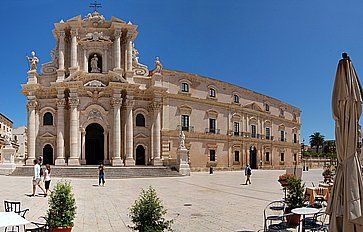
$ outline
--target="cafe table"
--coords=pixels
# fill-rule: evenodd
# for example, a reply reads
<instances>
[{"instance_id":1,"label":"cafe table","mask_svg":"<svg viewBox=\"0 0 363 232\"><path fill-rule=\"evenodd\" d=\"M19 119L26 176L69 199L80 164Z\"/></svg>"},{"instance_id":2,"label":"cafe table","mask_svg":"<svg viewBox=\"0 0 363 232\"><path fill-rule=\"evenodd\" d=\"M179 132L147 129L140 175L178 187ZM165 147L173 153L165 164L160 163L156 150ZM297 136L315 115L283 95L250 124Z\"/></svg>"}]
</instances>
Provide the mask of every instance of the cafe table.
<instances>
[{"instance_id":1,"label":"cafe table","mask_svg":"<svg viewBox=\"0 0 363 232\"><path fill-rule=\"evenodd\" d=\"M302 225L302 231L304 232L305 230L303 221L304 222L305 220L305 216L308 215L313 215L319 212L320 210L315 208L303 207L299 208L296 208L291 210L292 213L296 214L301 215L303 216Z\"/></svg>"},{"instance_id":2,"label":"cafe table","mask_svg":"<svg viewBox=\"0 0 363 232\"><path fill-rule=\"evenodd\" d=\"M18 214L13 212L0 212L0 228L2 227L17 226L24 225L30 223L30 222Z\"/></svg>"}]
</instances>

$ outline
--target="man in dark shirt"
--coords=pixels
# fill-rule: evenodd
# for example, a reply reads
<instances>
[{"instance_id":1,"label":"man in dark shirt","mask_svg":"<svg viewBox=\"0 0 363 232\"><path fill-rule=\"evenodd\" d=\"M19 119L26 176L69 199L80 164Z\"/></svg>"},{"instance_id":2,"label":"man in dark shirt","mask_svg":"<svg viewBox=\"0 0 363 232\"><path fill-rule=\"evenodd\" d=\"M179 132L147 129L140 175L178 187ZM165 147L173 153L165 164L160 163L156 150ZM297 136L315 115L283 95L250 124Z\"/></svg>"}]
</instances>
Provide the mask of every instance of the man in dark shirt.
<instances>
[{"instance_id":1,"label":"man in dark shirt","mask_svg":"<svg viewBox=\"0 0 363 232\"><path fill-rule=\"evenodd\" d=\"M103 163L100 163L99 168L98 166L99 178L99 187L101 184L101 180L102 182L102 186L104 186L105 182L104 176L105 177L104 167Z\"/></svg>"}]
</instances>

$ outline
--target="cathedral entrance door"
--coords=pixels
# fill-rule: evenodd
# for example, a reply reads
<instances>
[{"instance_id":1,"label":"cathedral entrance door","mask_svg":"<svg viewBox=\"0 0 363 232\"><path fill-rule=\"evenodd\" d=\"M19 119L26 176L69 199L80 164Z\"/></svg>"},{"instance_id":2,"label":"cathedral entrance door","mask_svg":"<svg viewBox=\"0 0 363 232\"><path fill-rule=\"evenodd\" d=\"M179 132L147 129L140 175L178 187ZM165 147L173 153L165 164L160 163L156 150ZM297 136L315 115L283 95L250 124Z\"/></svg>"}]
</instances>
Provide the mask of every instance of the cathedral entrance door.
<instances>
[{"instance_id":1,"label":"cathedral entrance door","mask_svg":"<svg viewBox=\"0 0 363 232\"><path fill-rule=\"evenodd\" d=\"M88 125L86 129L85 144L85 152L86 164L89 165L98 165L99 163L104 161L104 132L103 127L96 123L91 123L93 124Z\"/></svg>"},{"instance_id":2,"label":"cathedral entrance door","mask_svg":"<svg viewBox=\"0 0 363 232\"><path fill-rule=\"evenodd\" d=\"M253 145L250 149L250 167L253 169L257 169L257 150Z\"/></svg>"},{"instance_id":3,"label":"cathedral entrance door","mask_svg":"<svg viewBox=\"0 0 363 232\"><path fill-rule=\"evenodd\" d=\"M145 150L143 146L142 145L138 145L140 146L137 146L136 151L136 165L145 165Z\"/></svg>"},{"instance_id":4,"label":"cathedral entrance door","mask_svg":"<svg viewBox=\"0 0 363 232\"><path fill-rule=\"evenodd\" d=\"M51 145L49 144L48 144L43 147L43 164L48 164L52 165L54 164L53 161L53 149Z\"/></svg>"}]
</instances>

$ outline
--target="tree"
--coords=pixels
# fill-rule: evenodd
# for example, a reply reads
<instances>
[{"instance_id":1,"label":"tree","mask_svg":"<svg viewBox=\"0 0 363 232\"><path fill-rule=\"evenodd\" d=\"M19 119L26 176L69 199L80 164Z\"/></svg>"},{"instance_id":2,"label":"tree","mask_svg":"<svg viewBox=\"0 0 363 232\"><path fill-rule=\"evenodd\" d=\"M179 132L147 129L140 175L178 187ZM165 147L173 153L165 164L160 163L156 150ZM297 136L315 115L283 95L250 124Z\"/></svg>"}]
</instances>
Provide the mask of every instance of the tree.
<instances>
[{"instance_id":1,"label":"tree","mask_svg":"<svg viewBox=\"0 0 363 232\"><path fill-rule=\"evenodd\" d=\"M310 140L310 142L309 140L311 147L315 147L317 154L319 151L319 147L322 147L324 143L324 137L320 132L316 132L309 136Z\"/></svg>"},{"instance_id":2,"label":"tree","mask_svg":"<svg viewBox=\"0 0 363 232\"><path fill-rule=\"evenodd\" d=\"M134 224L134 227L128 226L132 229L141 232L161 232L165 230L172 231L171 226L173 222L172 220L165 220L164 215L168 212L164 208L161 201L157 196L155 189L150 186L148 190L142 189L139 198L135 202L130 209L130 214L129 216Z\"/></svg>"}]
</instances>

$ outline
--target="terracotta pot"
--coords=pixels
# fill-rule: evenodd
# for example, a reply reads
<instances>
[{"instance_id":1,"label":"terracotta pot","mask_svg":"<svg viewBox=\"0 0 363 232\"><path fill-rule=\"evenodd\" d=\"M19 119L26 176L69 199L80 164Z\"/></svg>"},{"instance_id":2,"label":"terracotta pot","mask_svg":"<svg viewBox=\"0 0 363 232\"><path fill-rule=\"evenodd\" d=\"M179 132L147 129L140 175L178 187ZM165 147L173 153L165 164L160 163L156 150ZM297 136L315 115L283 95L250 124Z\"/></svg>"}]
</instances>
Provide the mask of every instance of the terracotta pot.
<instances>
[{"instance_id":1,"label":"terracotta pot","mask_svg":"<svg viewBox=\"0 0 363 232\"><path fill-rule=\"evenodd\" d=\"M52 232L71 232L72 230L72 226L68 226L70 227L62 227L52 228Z\"/></svg>"},{"instance_id":2,"label":"terracotta pot","mask_svg":"<svg viewBox=\"0 0 363 232\"><path fill-rule=\"evenodd\" d=\"M300 222L300 215L296 214L294 214L286 216L287 223L290 224L288 225L294 227L299 226Z\"/></svg>"},{"instance_id":3,"label":"terracotta pot","mask_svg":"<svg viewBox=\"0 0 363 232\"><path fill-rule=\"evenodd\" d=\"M288 185L287 181L282 180L278 182L280 183L282 187L287 187Z\"/></svg>"}]
</instances>

